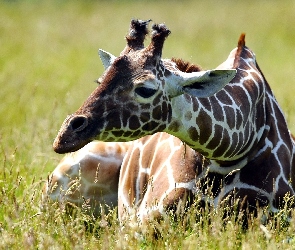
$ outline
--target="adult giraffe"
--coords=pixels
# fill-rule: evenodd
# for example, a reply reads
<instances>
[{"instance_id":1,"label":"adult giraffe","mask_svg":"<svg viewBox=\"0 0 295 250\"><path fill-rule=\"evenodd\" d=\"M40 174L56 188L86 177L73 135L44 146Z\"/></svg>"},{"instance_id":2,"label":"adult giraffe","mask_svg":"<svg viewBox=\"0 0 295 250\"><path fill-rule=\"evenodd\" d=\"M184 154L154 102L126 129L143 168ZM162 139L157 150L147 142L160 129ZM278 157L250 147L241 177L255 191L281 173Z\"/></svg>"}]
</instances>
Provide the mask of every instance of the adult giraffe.
<instances>
[{"instance_id":1,"label":"adult giraffe","mask_svg":"<svg viewBox=\"0 0 295 250\"><path fill-rule=\"evenodd\" d=\"M118 205L119 221L123 221L135 215L137 220L141 222L161 217L168 210L178 207L180 202L185 205L189 205L197 191L196 184L196 167L201 167L203 159L202 155L191 149L177 138L166 133L157 133L131 142L121 143L103 142L99 141L91 142L81 149L65 156L49 177L43 188L43 202L45 206L48 199L59 202L63 205L72 204L96 215L100 214L101 205L107 208L111 208Z\"/></svg>"},{"instance_id":2,"label":"adult giraffe","mask_svg":"<svg viewBox=\"0 0 295 250\"><path fill-rule=\"evenodd\" d=\"M256 61L254 53L245 46L244 35L240 37L237 48L232 51L226 61L214 70L187 73L180 69L179 62L172 60L162 60L161 55L164 41L170 32L164 24L154 25L150 43L145 49L143 43L147 30L147 22L133 20L127 40L127 46L117 58L107 52L99 51L103 62L107 69L98 81L100 84L83 104L78 111L66 118L54 142L53 148L58 154L76 150L94 139L106 141L128 141L161 131L174 135L205 156L207 160L207 168L197 169L198 177L204 190L211 184L215 203L230 196L229 202L239 198L242 209L268 205L273 212L284 204L284 198L287 194L294 196L295 139L289 131L283 114Z\"/></svg>"}]
</instances>

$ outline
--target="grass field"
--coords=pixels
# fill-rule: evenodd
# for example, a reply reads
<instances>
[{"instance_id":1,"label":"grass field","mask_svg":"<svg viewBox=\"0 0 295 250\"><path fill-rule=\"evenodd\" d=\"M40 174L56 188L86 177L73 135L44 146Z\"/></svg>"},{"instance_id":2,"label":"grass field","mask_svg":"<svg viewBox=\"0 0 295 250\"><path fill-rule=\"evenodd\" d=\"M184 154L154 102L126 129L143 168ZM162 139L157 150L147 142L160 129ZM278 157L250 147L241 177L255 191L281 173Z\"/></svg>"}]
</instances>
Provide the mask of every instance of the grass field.
<instances>
[{"instance_id":1,"label":"grass field","mask_svg":"<svg viewBox=\"0 0 295 250\"><path fill-rule=\"evenodd\" d=\"M288 0L282 1L210 1L0 1L0 8L0 125L0 249L19 249L23 247L30 249L122 249L160 249L295 249L295 243L282 243L295 232L294 219L288 227L282 227L279 219L278 226L274 228L275 220L270 221L264 228L260 227L259 218L252 220L248 231L243 232L239 223L229 219L225 226L218 212L200 214L198 208L192 208L190 212L178 221L173 221L168 216L158 228L164 237L156 240L148 234L144 240L138 240L133 237L134 233L128 226L122 229L116 219L116 210L106 218L110 223L103 226L100 220L93 222L94 233L86 230L83 221L91 222L91 218L79 213L75 218L68 217L57 205L50 207L46 213L40 213L40 195L43 182L62 157L52 151L52 142L60 126L66 115L76 110L95 87L94 81L102 72L103 68L97 55L97 49L101 48L118 55L125 45L124 37L128 31L130 18L151 19L155 22L165 22L173 32L164 45L163 57L179 57L199 64L206 68L213 68L225 60L231 50L236 46L240 33L246 32L246 44L256 53L259 64L274 92L287 118L290 130L295 132L295 81L293 75L295 63L295 1ZM194 218L197 214L200 218L197 223ZM212 223L208 223L209 217Z\"/></svg>"}]
</instances>

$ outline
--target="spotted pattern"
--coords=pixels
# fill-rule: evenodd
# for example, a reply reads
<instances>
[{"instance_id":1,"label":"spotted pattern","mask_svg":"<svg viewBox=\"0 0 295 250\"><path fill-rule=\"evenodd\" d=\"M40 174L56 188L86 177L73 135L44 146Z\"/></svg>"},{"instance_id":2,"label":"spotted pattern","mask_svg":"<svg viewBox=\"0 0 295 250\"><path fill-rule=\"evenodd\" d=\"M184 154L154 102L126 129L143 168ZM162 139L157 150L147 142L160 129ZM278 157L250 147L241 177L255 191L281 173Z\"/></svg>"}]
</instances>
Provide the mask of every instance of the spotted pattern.
<instances>
[{"instance_id":1,"label":"spotted pattern","mask_svg":"<svg viewBox=\"0 0 295 250\"><path fill-rule=\"evenodd\" d=\"M254 53L245 46L244 35L240 38L237 47L230 54L228 58L218 69L236 69L236 77L220 91L209 97L196 97L188 94L176 95L181 88L178 79L182 72L174 60L161 60L161 52L164 41L170 32L164 25L160 24L153 29L151 45L145 47L125 49L106 71L103 76L103 84L95 90L78 111L65 121L55 141L54 148L60 152L69 151L80 147L93 139L108 141L128 141L159 132L166 132L175 136L205 157L207 163L197 170L197 180L201 181L200 191L205 193L206 183L211 183L215 191L212 203L216 204L229 195L242 200L250 207L256 207L258 200L260 205L269 205L271 210L275 211L283 204L284 196L288 194L294 197L295 175L295 144L294 139L288 129L284 115L258 65ZM156 92L152 97L144 98L139 97L134 94L138 84L144 85ZM76 118L87 117L84 124L74 129L69 124ZM142 79L140 83L136 82L138 78Z\"/></svg>"},{"instance_id":2,"label":"spotted pattern","mask_svg":"<svg viewBox=\"0 0 295 250\"><path fill-rule=\"evenodd\" d=\"M143 223L148 220L159 219L164 212L178 206L180 201L188 206L187 202L196 192L196 167L202 166L202 156L184 144L177 138L165 133L157 133L151 136L147 136L133 142L123 143L92 142L78 151L65 156L49 177L43 189L43 203L46 204L48 198L53 201L57 201L63 205L69 203L81 208L87 207L89 212L99 215L101 206L108 208L118 205L119 218L121 222L135 215L138 222Z\"/></svg>"},{"instance_id":3,"label":"spotted pattern","mask_svg":"<svg viewBox=\"0 0 295 250\"><path fill-rule=\"evenodd\" d=\"M196 194L196 168L202 166L202 155L198 153L182 143L179 139L166 133L157 133L151 136L147 136L134 142L134 144L129 149L123 162L120 176L118 196L119 197L118 206L119 217L122 222L124 220L134 213L134 208L136 208L137 219L141 222L158 218L168 209L181 202L185 204L192 196Z\"/></svg>"}]
</instances>

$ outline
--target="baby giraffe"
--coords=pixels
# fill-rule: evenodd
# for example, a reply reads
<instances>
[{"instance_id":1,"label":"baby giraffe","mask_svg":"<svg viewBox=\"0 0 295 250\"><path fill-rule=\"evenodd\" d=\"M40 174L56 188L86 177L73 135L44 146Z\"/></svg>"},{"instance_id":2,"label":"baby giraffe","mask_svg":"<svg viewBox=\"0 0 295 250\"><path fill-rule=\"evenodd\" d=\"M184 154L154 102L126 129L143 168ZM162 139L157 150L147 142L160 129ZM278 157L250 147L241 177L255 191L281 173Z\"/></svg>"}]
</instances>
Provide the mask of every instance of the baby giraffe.
<instances>
[{"instance_id":1,"label":"baby giraffe","mask_svg":"<svg viewBox=\"0 0 295 250\"><path fill-rule=\"evenodd\" d=\"M186 205L188 201L192 201L196 190L196 168L202 166L202 156L184 144L177 138L166 133L158 133L153 135L144 137L135 141L126 143L113 143L96 141L90 143L78 151L67 155L63 159L58 165L49 178L43 189L43 201L47 198L64 204L68 202L82 208L86 207L95 215L99 215L101 205L111 208L118 204L119 221L129 220L130 216L136 215L138 222L144 222L148 220L161 218L165 211L176 207L180 202Z\"/></svg>"}]
</instances>

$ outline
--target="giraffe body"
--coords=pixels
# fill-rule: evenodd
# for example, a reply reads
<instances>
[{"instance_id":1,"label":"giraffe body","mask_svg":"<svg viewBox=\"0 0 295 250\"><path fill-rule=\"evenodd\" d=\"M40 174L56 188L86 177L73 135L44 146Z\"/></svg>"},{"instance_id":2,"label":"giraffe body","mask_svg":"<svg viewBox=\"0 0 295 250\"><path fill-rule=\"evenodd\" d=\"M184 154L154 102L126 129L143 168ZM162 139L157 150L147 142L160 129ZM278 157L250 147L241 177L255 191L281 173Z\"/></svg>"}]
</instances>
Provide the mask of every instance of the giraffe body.
<instances>
[{"instance_id":1,"label":"giraffe body","mask_svg":"<svg viewBox=\"0 0 295 250\"><path fill-rule=\"evenodd\" d=\"M63 204L69 202L81 208L87 204L88 210L96 215L99 214L101 205L105 205L110 208L118 204L119 220L124 221L135 215L137 221L142 222L161 217L166 210L172 209L181 202L185 205L189 201L193 200L193 196L196 192L196 166L202 163L202 156L184 144L177 138L165 133L158 133L154 135L147 136L132 142L126 143L120 143L92 142L76 152L66 155L58 165L49 178L43 189L43 201L48 197L52 200L61 202Z\"/></svg>"},{"instance_id":2,"label":"giraffe body","mask_svg":"<svg viewBox=\"0 0 295 250\"><path fill-rule=\"evenodd\" d=\"M193 200L193 196L197 193L196 184L196 166L202 165L202 156L184 144L177 138L166 133L157 133L153 135L144 137L135 141L128 151L123 162L120 175L118 209L120 222L122 221L135 213L140 222L160 218L164 212L170 209L175 209L180 202L185 206L189 205Z\"/></svg>"},{"instance_id":3,"label":"giraffe body","mask_svg":"<svg viewBox=\"0 0 295 250\"><path fill-rule=\"evenodd\" d=\"M95 138L104 141L129 141L150 134L163 131L175 136L206 157L206 164L196 170L203 192L209 187L206 183L211 183L214 196L214 205L229 196L241 200L241 208L269 205L273 212L283 205L284 196L288 194L294 197L295 145L294 138L289 131L283 114L266 80L257 63L255 55L245 44L245 36L241 36L237 47L230 54L227 60L215 69L208 71L190 70L177 60L161 60L161 54L164 41L170 32L163 24L153 26L151 44L144 48L143 41L146 32L146 22L132 21L129 35L127 37L127 46L117 58L101 51L100 54L106 70L99 80L100 84L77 111L66 119L54 143L54 150L61 153L77 149Z\"/></svg>"}]
</instances>

